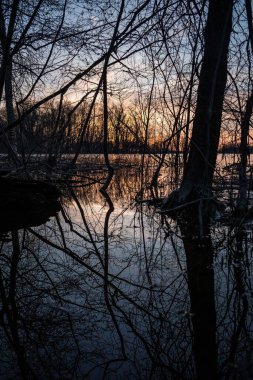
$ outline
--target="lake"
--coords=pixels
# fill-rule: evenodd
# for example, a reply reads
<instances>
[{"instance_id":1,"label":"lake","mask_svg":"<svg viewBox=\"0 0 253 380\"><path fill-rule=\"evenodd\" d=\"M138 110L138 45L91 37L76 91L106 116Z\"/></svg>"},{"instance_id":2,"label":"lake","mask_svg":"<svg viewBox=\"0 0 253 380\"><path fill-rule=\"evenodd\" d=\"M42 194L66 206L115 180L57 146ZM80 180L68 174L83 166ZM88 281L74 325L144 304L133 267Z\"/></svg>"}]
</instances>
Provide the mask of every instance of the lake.
<instances>
[{"instance_id":1,"label":"lake","mask_svg":"<svg viewBox=\"0 0 253 380\"><path fill-rule=\"evenodd\" d=\"M1 311L0 375L1 379L157 379L249 379L253 377L253 356L252 351L253 329L253 292L252 288L253 272L252 244L253 238L253 222L241 223L219 219L205 229L203 236L187 234L182 226L143 200L151 197L148 185L155 170L155 158L145 157L143 169L140 156L119 156L111 157L116 170L106 196L102 195L99 190L106 175L99 156L80 157L78 169L72 179L72 186L62 185L61 210L45 224L12 231L1 235L0 276ZM170 157L159 178L158 197L164 197L178 185L170 165L174 158ZM233 158L220 156L216 182L218 188L220 172L225 173ZM233 178L230 171L227 177Z\"/></svg>"}]
</instances>

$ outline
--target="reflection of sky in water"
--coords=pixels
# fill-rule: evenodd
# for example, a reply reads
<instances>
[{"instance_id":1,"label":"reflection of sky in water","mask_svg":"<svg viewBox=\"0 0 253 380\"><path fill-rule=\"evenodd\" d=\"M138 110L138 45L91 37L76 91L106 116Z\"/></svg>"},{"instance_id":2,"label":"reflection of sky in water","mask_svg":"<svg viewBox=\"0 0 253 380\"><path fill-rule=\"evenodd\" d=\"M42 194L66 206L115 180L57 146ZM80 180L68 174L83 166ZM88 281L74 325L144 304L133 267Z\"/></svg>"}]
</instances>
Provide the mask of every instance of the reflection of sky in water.
<instances>
[{"instance_id":1,"label":"reflection of sky in water","mask_svg":"<svg viewBox=\"0 0 253 380\"><path fill-rule=\"evenodd\" d=\"M104 379L142 379L195 378L195 365L192 344L198 333L192 322L187 277L187 271L194 270L194 265L201 269L197 259L192 268L186 265L186 257L180 230L172 220L165 219L152 207L134 202L135 194L141 187L139 170L129 169L116 171L116 177L109 190L115 209L109 214L109 206L97 185L74 189L76 196L66 197L63 207L65 212L59 214L58 219L52 218L46 225L19 232L20 256L18 261L15 294L15 301L19 316L17 326L20 342L28 364L37 374L38 378L69 379L73 378ZM214 258L213 265L214 271L215 295L205 276L200 285L215 302L217 331L206 329L201 342L204 351L210 339L210 334L217 337L217 360L222 376L226 373L247 378L252 364L251 352L252 332L252 251L251 225L247 225L247 234L235 235L235 231L219 223L211 229ZM1 328L1 379L11 378L18 366L17 355L11 356L10 351L18 351L17 347L10 349L10 344ZM0 281L7 294L11 288L12 247L11 242L5 242L2 248L1 263L3 283ZM210 248L210 241L190 243L192 256L199 251L203 257ZM12 336L6 314L2 323ZM196 292L191 292L191 298L196 300Z\"/></svg>"}]
</instances>

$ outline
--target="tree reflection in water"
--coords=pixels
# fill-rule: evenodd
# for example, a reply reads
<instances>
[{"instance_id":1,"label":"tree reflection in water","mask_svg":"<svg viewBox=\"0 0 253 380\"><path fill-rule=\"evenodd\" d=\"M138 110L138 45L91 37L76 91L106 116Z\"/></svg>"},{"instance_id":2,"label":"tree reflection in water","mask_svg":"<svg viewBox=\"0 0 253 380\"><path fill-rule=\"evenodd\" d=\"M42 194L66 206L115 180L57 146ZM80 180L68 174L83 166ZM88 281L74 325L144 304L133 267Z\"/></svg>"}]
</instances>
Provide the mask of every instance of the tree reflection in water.
<instances>
[{"instance_id":1,"label":"tree reflection in water","mask_svg":"<svg viewBox=\"0 0 253 380\"><path fill-rule=\"evenodd\" d=\"M61 212L41 227L32 227L2 235L0 260L1 328L1 338L0 379L22 378L41 379L198 379L245 379L253 377L251 349L253 335L252 316L252 252L250 244L251 225L235 228L221 224L207 227L202 237L158 213L154 208L134 202L139 176L131 177L131 170L118 172L108 193L100 194L98 185L66 190Z\"/></svg>"}]
</instances>

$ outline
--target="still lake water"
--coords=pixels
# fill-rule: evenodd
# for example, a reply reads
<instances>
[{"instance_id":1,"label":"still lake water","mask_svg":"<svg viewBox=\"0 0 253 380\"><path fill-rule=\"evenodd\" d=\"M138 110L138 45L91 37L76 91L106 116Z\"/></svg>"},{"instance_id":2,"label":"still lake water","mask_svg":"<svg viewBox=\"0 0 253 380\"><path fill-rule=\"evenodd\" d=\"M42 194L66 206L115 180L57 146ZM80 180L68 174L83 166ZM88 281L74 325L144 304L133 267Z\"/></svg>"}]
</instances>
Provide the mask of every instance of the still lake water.
<instances>
[{"instance_id":1,"label":"still lake water","mask_svg":"<svg viewBox=\"0 0 253 380\"><path fill-rule=\"evenodd\" d=\"M239 226L218 221L209 227L202 239L195 236L186 236L174 221L163 215L155 208L144 203L136 203L136 197L148 197L148 184L154 169L152 162L146 157L144 173L140 169L139 158L127 158L128 164L120 170L119 165L125 158L117 156L112 162L117 169L106 198L99 192L100 184L92 184L95 175L89 171L81 172L84 187L77 186L78 182L71 189L63 188L62 210L45 224L38 227L31 227L3 235L1 243L0 268L1 321L0 328L0 379L144 379L253 379L253 321L252 317L253 291L252 222ZM163 196L176 184L168 167L160 175L158 195ZM227 166L231 159L220 157L221 167ZM100 157L91 159L91 167L100 162ZM101 171L101 181L106 175Z\"/></svg>"}]
</instances>

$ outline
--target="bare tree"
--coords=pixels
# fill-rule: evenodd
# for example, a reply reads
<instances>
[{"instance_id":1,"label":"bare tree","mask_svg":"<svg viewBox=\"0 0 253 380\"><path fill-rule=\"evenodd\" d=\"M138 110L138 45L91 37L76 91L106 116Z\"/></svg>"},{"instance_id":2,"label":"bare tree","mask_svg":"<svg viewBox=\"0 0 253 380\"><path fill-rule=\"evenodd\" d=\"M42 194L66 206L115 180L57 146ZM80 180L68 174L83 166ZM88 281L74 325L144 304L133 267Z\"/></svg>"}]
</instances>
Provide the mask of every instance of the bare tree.
<instances>
[{"instance_id":1,"label":"bare tree","mask_svg":"<svg viewBox=\"0 0 253 380\"><path fill-rule=\"evenodd\" d=\"M221 125L221 119L227 73L227 64L228 50L232 25L232 19L233 1L222 3L217 0L209 0L208 15L205 31L204 54L201 69L198 90L198 96L194 119L189 156L185 169L182 184L179 190L171 195L166 202L164 206L177 207L188 202L198 202L202 199L210 205L212 194L211 190L217 155Z\"/></svg>"}]
</instances>

